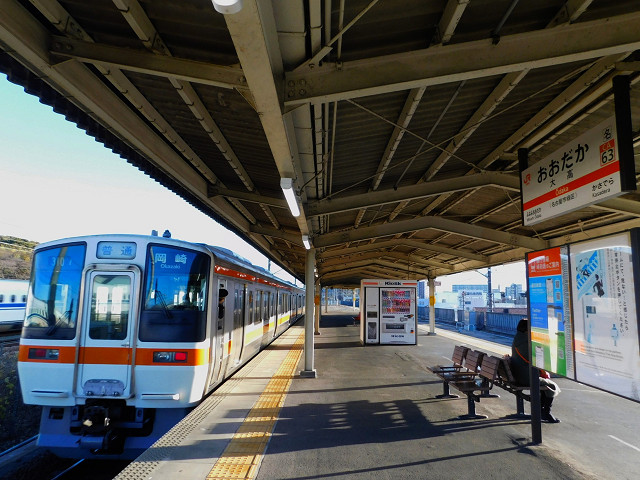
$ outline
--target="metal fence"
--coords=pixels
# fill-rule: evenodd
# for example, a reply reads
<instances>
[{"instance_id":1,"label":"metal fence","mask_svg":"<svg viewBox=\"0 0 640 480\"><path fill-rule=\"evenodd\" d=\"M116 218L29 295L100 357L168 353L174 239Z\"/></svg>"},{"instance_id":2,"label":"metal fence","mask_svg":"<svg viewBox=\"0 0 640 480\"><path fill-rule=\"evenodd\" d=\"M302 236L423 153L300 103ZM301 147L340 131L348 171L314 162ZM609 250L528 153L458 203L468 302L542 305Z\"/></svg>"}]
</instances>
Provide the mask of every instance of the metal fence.
<instances>
[{"instance_id":1,"label":"metal fence","mask_svg":"<svg viewBox=\"0 0 640 480\"><path fill-rule=\"evenodd\" d=\"M515 314L491 312L469 312L469 324L475 326L475 329L508 334L515 334L517 325L519 321L524 316L521 314ZM452 325L456 325L456 312L452 309L445 309L435 308L435 315L436 324L439 323ZM429 307L418 307L418 321L422 323L429 323ZM464 318L464 311L459 309L457 317L460 323Z\"/></svg>"}]
</instances>

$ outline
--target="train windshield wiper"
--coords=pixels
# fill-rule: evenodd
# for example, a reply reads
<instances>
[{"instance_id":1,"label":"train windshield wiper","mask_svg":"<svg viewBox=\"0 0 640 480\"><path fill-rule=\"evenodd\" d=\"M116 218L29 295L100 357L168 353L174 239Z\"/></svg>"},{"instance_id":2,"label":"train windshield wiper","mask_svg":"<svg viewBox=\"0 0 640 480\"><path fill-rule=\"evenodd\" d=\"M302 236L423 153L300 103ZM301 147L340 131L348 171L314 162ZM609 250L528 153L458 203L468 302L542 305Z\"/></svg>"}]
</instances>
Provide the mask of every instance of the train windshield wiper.
<instances>
[{"instance_id":1,"label":"train windshield wiper","mask_svg":"<svg viewBox=\"0 0 640 480\"><path fill-rule=\"evenodd\" d=\"M54 334L59 327L65 322L70 323L70 320L73 313L73 300L71 300L70 306L68 310L58 319L56 319L55 323L48 328L46 335L50 336ZM52 315L54 318L55 319L55 315Z\"/></svg>"},{"instance_id":2,"label":"train windshield wiper","mask_svg":"<svg viewBox=\"0 0 640 480\"><path fill-rule=\"evenodd\" d=\"M170 319L172 318L172 314L168 308L164 295L162 292L156 289L155 291L155 295L160 301L160 303L162 307L166 317Z\"/></svg>"}]
</instances>

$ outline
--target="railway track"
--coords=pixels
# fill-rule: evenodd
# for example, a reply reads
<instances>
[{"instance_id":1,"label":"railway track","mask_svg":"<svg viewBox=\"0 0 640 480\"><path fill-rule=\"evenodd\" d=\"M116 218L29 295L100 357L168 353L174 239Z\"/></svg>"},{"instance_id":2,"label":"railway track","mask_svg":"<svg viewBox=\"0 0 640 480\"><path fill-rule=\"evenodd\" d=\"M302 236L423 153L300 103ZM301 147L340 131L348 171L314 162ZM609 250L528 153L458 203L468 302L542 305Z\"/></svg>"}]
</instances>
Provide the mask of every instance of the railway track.
<instances>
[{"instance_id":1,"label":"railway track","mask_svg":"<svg viewBox=\"0 0 640 480\"><path fill-rule=\"evenodd\" d=\"M112 479L131 462L127 461L74 459L63 459L55 456L47 451L36 446L37 435L0 453L0 477L4 480L30 480L34 478L53 480L83 480L89 478L93 480L105 480Z\"/></svg>"},{"instance_id":2,"label":"railway track","mask_svg":"<svg viewBox=\"0 0 640 480\"><path fill-rule=\"evenodd\" d=\"M7 348L15 347L19 346L20 334L11 333L7 334L8 333L4 333L0 335L0 353L2 353L6 347Z\"/></svg>"}]
</instances>

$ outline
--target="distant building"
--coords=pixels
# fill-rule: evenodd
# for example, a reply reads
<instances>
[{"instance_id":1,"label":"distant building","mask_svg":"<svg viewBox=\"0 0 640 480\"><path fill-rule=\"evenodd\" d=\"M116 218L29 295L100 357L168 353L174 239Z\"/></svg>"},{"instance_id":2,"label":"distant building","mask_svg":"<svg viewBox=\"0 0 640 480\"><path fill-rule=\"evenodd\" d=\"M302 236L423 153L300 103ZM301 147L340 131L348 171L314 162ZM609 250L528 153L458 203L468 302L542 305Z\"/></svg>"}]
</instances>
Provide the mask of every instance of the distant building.
<instances>
[{"instance_id":1,"label":"distant building","mask_svg":"<svg viewBox=\"0 0 640 480\"><path fill-rule=\"evenodd\" d=\"M505 288L505 298L507 302L515 302L520 299L523 293L523 288L521 284L512 284Z\"/></svg>"},{"instance_id":2,"label":"distant building","mask_svg":"<svg viewBox=\"0 0 640 480\"><path fill-rule=\"evenodd\" d=\"M470 284L466 285L452 285L452 292L466 292L464 293L471 292L481 292L485 294L488 292L488 284L481 285L483 284Z\"/></svg>"},{"instance_id":3,"label":"distant building","mask_svg":"<svg viewBox=\"0 0 640 480\"><path fill-rule=\"evenodd\" d=\"M426 292L426 288L427 282L423 281L419 281L418 284L418 299L423 299L427 298Z\"/></svg>"}]
</instances>

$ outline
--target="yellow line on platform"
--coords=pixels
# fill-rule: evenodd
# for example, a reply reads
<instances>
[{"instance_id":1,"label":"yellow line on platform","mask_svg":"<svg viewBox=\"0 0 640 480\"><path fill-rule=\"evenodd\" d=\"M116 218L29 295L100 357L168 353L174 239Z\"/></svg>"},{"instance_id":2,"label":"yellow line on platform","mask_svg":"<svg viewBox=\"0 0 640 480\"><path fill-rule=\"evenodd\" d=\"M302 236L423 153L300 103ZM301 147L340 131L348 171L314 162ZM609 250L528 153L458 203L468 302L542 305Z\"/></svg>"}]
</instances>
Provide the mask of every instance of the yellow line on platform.
<instances>
[{"instance_id":1,"label":"yellow line on platform","mask_svg":"<svg viewBox=\"0 0 640 480\"><path fill-rule=\"evenodd\" d=\"M269 382L229 444L207 476L206 480L225 480L252 479L256 476L267 446L268 441L271 436L293 378L295 369L303 352L304 333L301 333L276 372Z\"/></svg>"}]
</instances>

